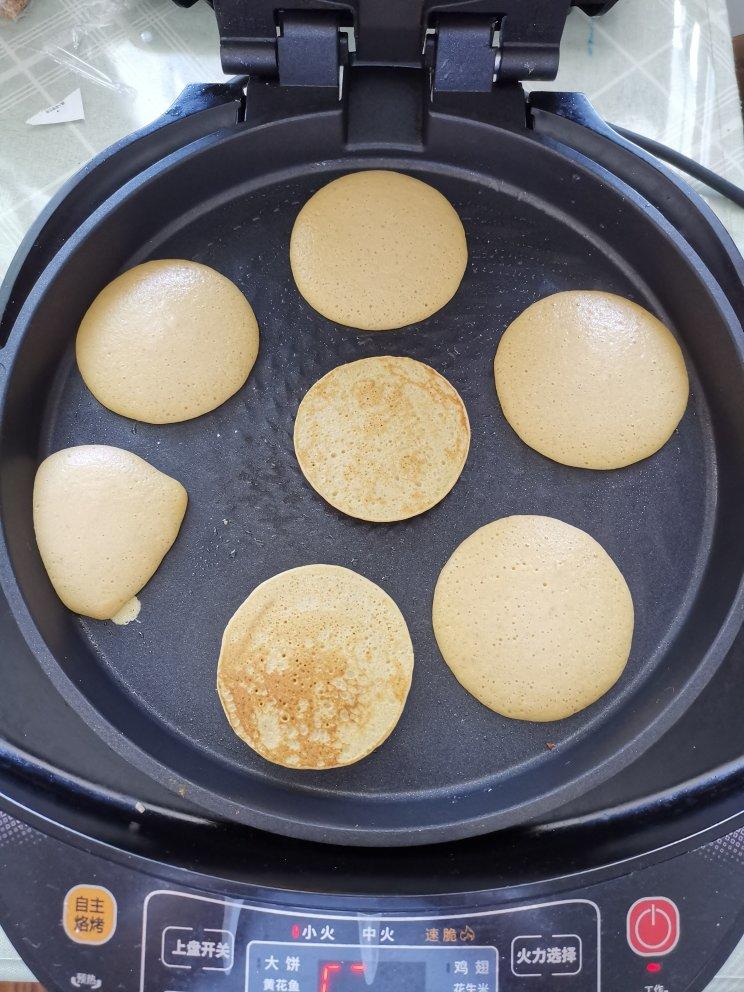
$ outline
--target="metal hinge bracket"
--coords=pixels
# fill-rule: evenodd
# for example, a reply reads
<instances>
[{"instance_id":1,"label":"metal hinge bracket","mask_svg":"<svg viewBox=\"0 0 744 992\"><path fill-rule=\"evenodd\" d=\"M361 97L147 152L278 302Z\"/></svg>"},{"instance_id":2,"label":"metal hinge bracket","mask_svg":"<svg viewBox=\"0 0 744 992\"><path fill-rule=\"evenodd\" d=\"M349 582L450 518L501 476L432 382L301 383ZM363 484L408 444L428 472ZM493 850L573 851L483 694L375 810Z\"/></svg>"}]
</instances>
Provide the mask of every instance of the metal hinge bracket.
<instances>
[{"instance_id":1,"label":"metal hinge bracket","mask_svg":"<svg viewBox=\"0 0 744 992\"><path fill-rule=\"evenodd\" d=\"M427 68L432 75L432 90L441 92L488 92L494 85L554 78L558 67L560 40L572 2L596 13L610 6L613 0L295 0L288 10L272 0L212 0L219 22L223 68L225 72L277 78L282 86L336 88L342 66L401 68ZM346 32L352 31L355 43L350 56Z\"/></svg>"},{"instance_id":2,"label":"metal hinge bracket","mask_svg":"<svg viewBox=\"0 0 744 992\"><path fill-rule=\"evenodd\" d=\"M280 20L280 32L277 38L277 67L280 84L288 86L321 87L338 88L341 67L347 63L347 35L341 32L338 16L332 13L318 12L294 12L283 14Z\"/></svg>"}]
</instances>

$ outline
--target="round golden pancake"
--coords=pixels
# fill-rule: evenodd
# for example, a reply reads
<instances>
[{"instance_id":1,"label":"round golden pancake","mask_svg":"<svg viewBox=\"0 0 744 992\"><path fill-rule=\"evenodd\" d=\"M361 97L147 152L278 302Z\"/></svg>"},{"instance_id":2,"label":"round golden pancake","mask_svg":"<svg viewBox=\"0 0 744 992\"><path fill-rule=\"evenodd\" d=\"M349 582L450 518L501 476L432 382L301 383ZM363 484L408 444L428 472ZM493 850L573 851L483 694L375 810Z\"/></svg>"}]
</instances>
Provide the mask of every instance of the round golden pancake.
<instances>
[{"instance_id":1,"label":"round golden pancake","mask_svg":"<svg viewBox=\"0 0 744 992\"><path fill-rule=\"evenodd\" d=\"M615 469L651 456L666 443L684 414L689 394L689 381L682 352L671 332L647 310L624 298L606 292L572 291L554 294L531 305L507 329L498 346L494 366L497 394L507 421L524 442L547 457L570 466L594 469Z\"/></svg>"},{"instance_id":2,"label":"round golden pancake","mask_svg":"<svg viewBox=\"0 0 744 992\"><path fill-rule=\"evenodd\" d=\"M84 445L64 449L46 457L36 472L33 495L33 518L37 543L45 568L60 599L72 611L97 619L119 618L119 613L126 604L131 612L133 599L156 571L178 534L187 506L187 492L181 484L129 451L105 445Z\"/></svg>"},{"instance_id":3,"label":"round golden pancake","mask_svg":"<svg viewBox=\"0 0 744 992\"><path fill-rule=\"evenodd\" d=\"M184 260L157 260L138 265L113 280L100 292L83 318L76 339L77 364L88 388L104 406L123 416L152 424L173 423L193 419L218 407L243 387L257 357L260 333L252 308L239 289L228 279L206 265Z\"/></svg>"},{"instance_id":4,"label":"round golden pancake","mask_svg":"<svg viewBox=\"0 0 744 992\"><path fill-rule=\"evenodd\" d=\"M462 686L489 708L510 718L543 722L563 719L590 705L610 689L622 673L630 652L634 621L632 597L621 572L601 546L585 532L554 518L524 515L501 518L477 530L457 548L444 567L436 585L433 607L434 632L442 655Z\"/></svg>"},{"instance_id":5,"label":"round golden pancake","mask_svg":"<svg viewBox=\"0 0 744 992\"><path fill-rule=\"evenodd\" d=\"M467 459L470 440L470 428L466 408L457 391L434 369L410 358L382 356L359 360L333 369L311 387L299 406L294 429L294 446L300 467L312 487L331 505L350 516L374 522L400 521L424 512L443 499L456 483Z\"/></svg>"},{"instance_id":6,"label":"round golden pancake","mask_svg":"<svg viewBox=\"0 0 744 992\"><path fill-rule=\"evenodd\" d=\"M380 169L347 174L323 187L308 200L295 221L290 240L290 262L296 285L308 304L324 316L340 324L366 330L389 330L422 321L443 307L456 293L466 269L468 253L464 228L457 213L444 196L428 184L404 174Z\"/></svg>"},{"instance_id":7,"label":"round golden pancake","mask_svg":"<svg viewBox=\"0 0 744 992\"><path fill-rule=\"evenodd\" d=\"M218 666L217 689L226 715L235 733L268 761L288 767L302 769L328 769L357 762L383 743L397 724L410 689L413 667L413 648L405 621L394 601L376 584L349 569L331 565L309 565L282 572L258 586L233 615L225 630Z\"/></svg>"}]
</instances>

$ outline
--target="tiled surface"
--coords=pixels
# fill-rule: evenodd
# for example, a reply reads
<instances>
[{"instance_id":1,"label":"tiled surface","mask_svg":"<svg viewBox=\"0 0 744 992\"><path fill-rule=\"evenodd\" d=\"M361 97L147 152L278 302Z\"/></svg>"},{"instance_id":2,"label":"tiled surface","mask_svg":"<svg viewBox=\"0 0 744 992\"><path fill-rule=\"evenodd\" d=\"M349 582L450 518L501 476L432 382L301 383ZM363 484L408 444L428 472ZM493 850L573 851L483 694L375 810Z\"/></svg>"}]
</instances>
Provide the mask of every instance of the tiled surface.
<instances>
[{"instance_id":1,"label":"tiled surface","mask_svg":"<svg viewBox=\"0 0 744 992\"><path fill-rule=\"evenodd\" d=\"M159 115L189 82L222 79L214 15L204 2L184 11L167 0L32 0L27 14L13 24L0 20L0 274L4 271L24 232L56 188L96 152ZM587 93L605 118L670 145L744 186L744 142L725 0L621 0L604 18L591 20L577 10L571 14L564 38L560 75L554 84L539 84L539 88L578 89ZM24 123L29 116L64 97L80 86L86 114L85 122L33 128ZM708 991L731 992L744 988L744 944ZM739 243L744 249L744 212L700 187ZM29 977L0 931L0 979L19 980Z\"/></svg>"},{"instance_id":2,"label":"tiled surface","mask_svg":"<svg viewBox=\"0 0 744 992\"><path fill-rule=\"evenodd\" d=\"M213 13L204 2L187 11L166 0L32 0L27 13L16 22L0 21L0 274L4 272L26 229L58 186L98 151L158 116L189 82L222 79L218 53L218 36ZM27 117L62 99L79 86L82 92L86 118L84 122L36 127L25 125Z\"/></svg>"},{"instance_id":3,"label":"tiled surface","mask_svg":"<svg viewBox=\"0 0 744 992\"><path fill-rule=\"evenodd\" d=\"M188 82L221 79L215 18L204 2L186 11L165 0L32 0L28 12L15 23L0 22L0 268L2 274L29 224L58 185L96 152L160 114ZM744 186L744 142L725 0L622 0L605 17L592 19L573 10L565 32L560 73L556 82L539 88L584 89L607 119L667 143ZM87 116L84 122L33 128L23 122L34 113L59 100L80 86ZM701 188L740 244L744 247L744 213Z\"/></svg>"},{"instance_id":4,"label":"tiled surface","mask_svg":"<svg viewBox=\"0 0 744 992\"><path fill-rule=\"evenodd\" d=\"M741 992L744 987L744 939L739 943L724 966L710 984L704 992Z\"/></svg>"},{"instance_id":5,"label":"tiled surface","mask_svg":"<svg viewBox=\"0 0 744 992\"><path fill-rule=\"evenodd\" d=\"M17 982L32 981L33 977L28 970L19 959L13 948L1 930L0 931L0 981Z\"/></svg>"}]
</instances>

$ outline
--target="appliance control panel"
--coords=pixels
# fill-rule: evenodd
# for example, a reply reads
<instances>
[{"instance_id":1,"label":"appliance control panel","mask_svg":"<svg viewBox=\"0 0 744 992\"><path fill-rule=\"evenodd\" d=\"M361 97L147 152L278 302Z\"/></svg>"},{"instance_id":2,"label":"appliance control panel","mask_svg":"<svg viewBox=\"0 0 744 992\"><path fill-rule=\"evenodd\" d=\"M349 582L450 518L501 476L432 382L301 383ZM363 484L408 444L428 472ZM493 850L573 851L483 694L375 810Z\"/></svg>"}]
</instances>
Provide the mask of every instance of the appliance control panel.
<instances>
[{"instance_id":1,"label":"appliance control panel","mask_svg":"<svg viewBox=\"0 0 744 992\"><path fill-rule=\"evenodd\" d=\"M598 907L589 900L559 900L514 908L443 916L415 915L320 914L266 908L172 891L154 891L145 898L141 990L203 988L205 976L221 974L220 988L244 992L507 992L525 987L522 978L531 978L530 989L554 989L557 978L565 992L597 992L599 971L600 919Z\"/></svg>"},{"instance_id":2,"label":"appliance control panel","mask_svg":"<svg viewBox=\"0 0 744 992\"><path fill-rule=\"evenodd\" d=\"M124 857L109 858L39 830L0 811L0 922L19 953L49 992L75 989L150 992L557 992L703 992L725 962L744 930L744 827L684 853L624 874L619 872L583 889L545 885L539 897L515 899L513 893L497 892L414 900L392 897L355 901L328 896L252 890L241 897L238 885L214 892L213 881L193 873Z\"/></svg>"}]
</instances>

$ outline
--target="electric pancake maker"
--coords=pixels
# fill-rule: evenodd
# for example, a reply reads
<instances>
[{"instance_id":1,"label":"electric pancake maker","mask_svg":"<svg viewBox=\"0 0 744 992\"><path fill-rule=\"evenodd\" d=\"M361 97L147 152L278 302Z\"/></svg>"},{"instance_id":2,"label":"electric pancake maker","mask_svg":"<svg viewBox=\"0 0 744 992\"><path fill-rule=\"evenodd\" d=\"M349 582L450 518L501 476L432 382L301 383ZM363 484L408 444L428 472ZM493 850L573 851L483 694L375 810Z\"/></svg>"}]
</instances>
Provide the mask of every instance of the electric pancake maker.
<instances>
[{"instance_id":1,"label":"electric pancake maker","mask_svg":"<svg viewBox=\"0 0 744 992\"><path fill-rule=\"evenodd\" d=\"M144 992L538 992L679 992L704 989L740 938L744 927L744 768L742 578L744 571L744 409L742 260L714 215L680 180L605 124L577 93L524 93L519 81L553 77L568 1L297 0L286 10L258 0L215 0L225 69L244 77L187 90L165 117L94 159L51 203L23 244L3 287L0 364L0 645L0 902L3 927L47 988L140 989ZM559 724L525 724L493 715L461 690L440 660L431 632L430 597L441 564L468 532L508 512L545 512L585 527L607 547L631 584L637 616L633 653L620 684L593 707ZM283 567L328 560L357 566L391 593L408 620L417 653L414 686L401 723L384 747L351 769L302 774L266 765L229 732L212 689L219 636L242 594ZM581 472L550 462L520 443L499 416L490 371L497 336L525 306L552 291L602 287L649 305L678 331L691 373L691 405L672 441L653 458L616 473ZM151 257L192 257L220 269L246 291L260 319L262 351L245 391L207 417L165 429L127 421L98 406L79 380L73 353L74 330L94 295L120 270ZM475 432L468 465L452 496L429 513L391 528L375 528L334 513L303 483L291 453L295 403L313 381L342 360L393 352L421 358L445 373L466 400ZM450 198L466 225L471 265L450 305L419 327L374 336L335 326L310 310L293 287L287 256L290 227L302 201L336 174L371 166L403 169L430 181ZM120 444L186 482L191 506L178 542L148 587L142 624L115 629L69 615L53 594L35 548L30 494L37 461L56 447L93 441ZM609 4L586 2L583 9L597 15Z\"/></svg>"}]
</instances>

